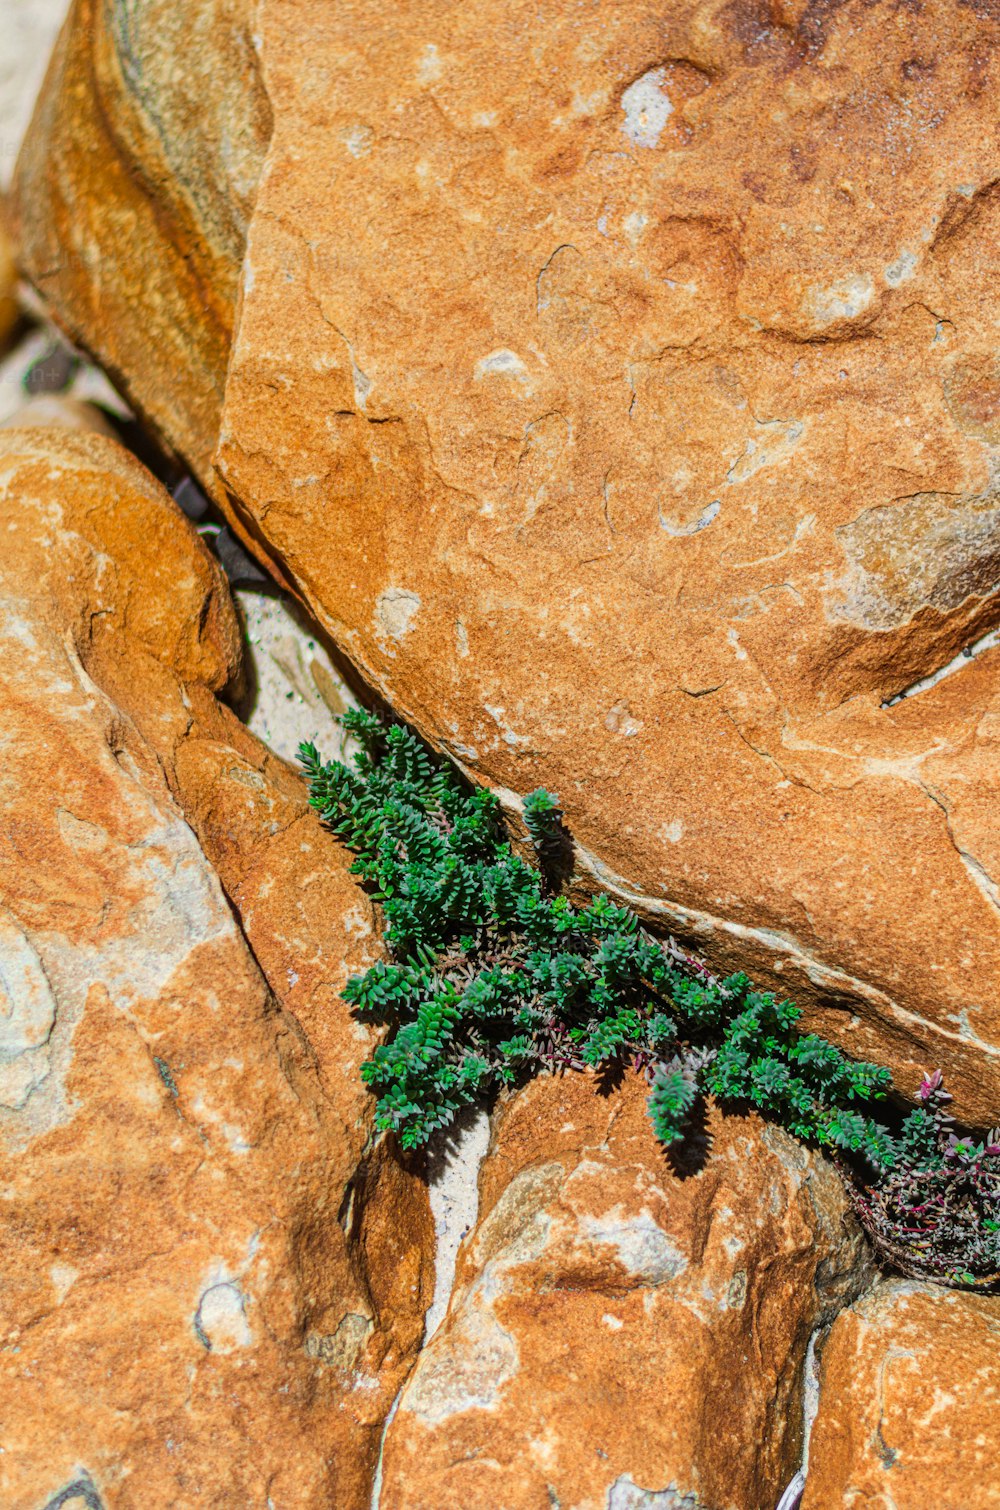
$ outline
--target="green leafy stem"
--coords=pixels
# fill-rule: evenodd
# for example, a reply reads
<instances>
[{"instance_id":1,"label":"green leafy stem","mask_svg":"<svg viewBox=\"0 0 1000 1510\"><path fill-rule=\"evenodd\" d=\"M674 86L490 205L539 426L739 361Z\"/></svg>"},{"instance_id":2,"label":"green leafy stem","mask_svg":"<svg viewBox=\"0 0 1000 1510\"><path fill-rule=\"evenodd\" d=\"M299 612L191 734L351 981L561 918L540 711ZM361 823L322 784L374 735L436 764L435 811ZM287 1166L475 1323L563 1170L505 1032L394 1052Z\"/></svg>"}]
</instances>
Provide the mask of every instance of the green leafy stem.
<instances>
[{"instance_id":1,"label":"green leafy stem","mask_svg":"<svg viewBox=\"0 0 1000 1510\"><path fill-rule=\"evenodd\" d=\"M551 859L561 846L561 814L557 798L541 789L524 797L522 812L537 864L514 853L494 794L471 786L406 729L359 709L342 720L360 748L350 765L324 762L313 744L300 749L313 807L356 856L352 869L368 883L384 914L389 958L350 980L343 995L354 1009L390 1026L390 1034L361 1069L377 1099L376 1126L396 1134L404 1148L415 1148L452 1122L461 1109L501 1086L520 1082L539 1070L569 1068L610 1071L629 1062L650 1081L649 1110L656 1135L669 1146L686 1136L700 1098L709 1093L725 1107L755 1107L802 1138L864 1162L876 1176L912 1161L935 1142L932 1113L921 1105L892 1130L873 1115L891 1087L888 1069L850 1059L821 1036L800 1031L800 1009L754 987L743 973L720 980L674 943L653 938L633 911L600 896L575 906L553 884Z\"/></svg>"}]
</instances>

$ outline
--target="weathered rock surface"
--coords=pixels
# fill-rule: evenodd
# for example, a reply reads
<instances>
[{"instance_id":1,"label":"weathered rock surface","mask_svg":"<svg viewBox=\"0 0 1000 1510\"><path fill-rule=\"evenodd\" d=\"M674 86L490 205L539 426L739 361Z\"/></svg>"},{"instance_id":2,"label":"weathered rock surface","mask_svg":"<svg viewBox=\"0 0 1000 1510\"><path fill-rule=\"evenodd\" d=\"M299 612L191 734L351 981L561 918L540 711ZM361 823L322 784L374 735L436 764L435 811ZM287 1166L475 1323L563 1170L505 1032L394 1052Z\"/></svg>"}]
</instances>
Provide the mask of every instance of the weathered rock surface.
<instances>
[{"instance_id":1,"label":"weathered rock surface","mask_svg":"<svg viewBox=\"0 0 1000 1510\"><path fill-rule=\"evenodd\" d=\"M819 1409L811 1437L807 1484L802 1510L975 1510L992 1510L1000 1504L1000 1481L995 1470L1000 1449L1000 1366L996 1354L1000 1329L1000 1298L950 1292L933 1286L895 1280L883 1283L837 1319L822 1353Z\"/></svg>"},{"instance_id":2,"label":"weathered rock surface","mask_svg":"<svg viewBox=\"0 0 1000 1510\"><path fill-rule=\"evenodd\" d=\"M238 627L222 576L195 532L144 470L104 437L15 430L0 435L0 702L4 760L0 764L0 1138L5 1148L0 1238L1 1502L12 1510L34 1510L77 1483L108 1509L367 1505L382 1419L420 1341L431 1237L424 1189L389 1159L366 1156L371 1116L356 1074L371 1039L335 1001L347 972L365 965L377 947L368 907L346 872L347 859L308 813L300 782L215 700L239 666Z\"/></svg>"},{"instance_id":3,"label":"weathered rock surface","mask_svg":"<svg viewBox=\"0 0 1000 1510\"><path fill-rule=\"evenodd\" d=\"M53 144L53 178L76 188L58 210L47 198L27 260L44 259L55 280L68 288L82 328L104 323L111 343L102 353L102 363L122 384L157 351L158 395L151 417L162 436L206 474L217 436L239 273L250 207L270 127L269 108L259 82L247 0L218 0L190 14L170 5L121 7L101 0L84 0L59 38L29 136L28 153L43 137ZM109 273L103 287L98 286L101 262Z\"/></svg>"},{"instance_id":4,"label":"weathered rock surface","mask_svg":"<svg viewBox=\"0 0 1000 1510\"><path fill-rule=\"evenodd\" d=\"M525 1510L629 1510L642 1506L698 1506L713 1510L771 1510L799 1463L803 1364L811 1332L856 1283L859 1240L839 1180L829 1165L755 1119L712 1117L712 1150L702 1171L679 1178L649 1130L643 1083L631 1075L611 1096L598 1096L589 1077L538 1080L501 1110L481 1176L479 1222L461 1250L448 1315L422 1353L386 1438L382 1510L468 1510L472 1506Z\"/></svg>"},{"instance_id":5,"label":"weathered rock surface","mask_svg":"<svg viewBox=\"0 0 1000 1510\"><path fill-rule=\"evenodd\" d=\"M883 706L998 625L1000 382L995 362L1000 214L994 151L1000 93L1000 22L992 5L758 4L753 0L603 5L452 7L358 3L318 9L287 0L216 0L191 19L157 0L121 7L78 0L18 172L24 265L62 322L97 352L369 678L409 720L499 790L556 789L580 847L580 867L698 945L720 969L739 965L810 1006L815 1024L857 1053L887 1060L911 1090L922 1067L941 1064L965 1114L989 1124L1000 1106L1000 844L996 824L1000 648L989 649L894 707Z\"/></svg>"}]
</instances>

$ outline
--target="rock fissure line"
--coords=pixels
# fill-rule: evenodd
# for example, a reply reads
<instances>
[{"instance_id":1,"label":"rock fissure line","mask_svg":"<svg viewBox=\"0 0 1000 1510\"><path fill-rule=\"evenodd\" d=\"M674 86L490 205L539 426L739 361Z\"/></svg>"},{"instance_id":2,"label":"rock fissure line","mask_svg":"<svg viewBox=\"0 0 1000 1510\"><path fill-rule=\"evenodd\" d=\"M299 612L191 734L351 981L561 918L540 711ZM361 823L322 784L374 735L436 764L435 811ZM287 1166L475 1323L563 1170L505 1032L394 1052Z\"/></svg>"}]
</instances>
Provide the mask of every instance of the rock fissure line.
<instances>
[{"instance_id":1,"label":"rock fissure line","mask_svg":"<svg viewBox=\"0 0 1000 1510\"><path fill-rule=\"evenodd\" d=\"M428 1174L431 1208L435 1230L434 1292L425 1317L423 1346L431 1341L444 1319L453 1292L460 1244L476 1225L479 1202L478 1181L490 1138L490 1118L484 1109L477 1109L428 1150ZM380 1510L383 1475L382 1463L386 1437L407 1389L408 1379L402 1384L387 1415L380 1439L370 1510Z\"/></svg>"},{"instance_id":2,"label":"rock fissure line","mask_svg":"<svg viewBox=\"0 0 1000 1510\"><path fill-rule=\"evenodd\" d=\"M929 690L945 679L967 668L969 664L985 652L1000 645L1000 626L987 631L962 649L949 661L935 671L911 683L882 702L882 709L891 708L906 700Z\"/></svg>"},{"instance_id":3,"label":"rock fissure line","mask_svg":"<svg viewBox=\"0 0 1000 1510\"><path fill-rule=\"evenodd\" d=\"M928 1039L939 1038L964 1046L973 1044L1000 1062L1000 1048L968 1033L949 1030L902 1006L877 988L817 959L786 935L750 926L637 892L595 856L574 841L574 854L603 890L626 901L639 912L670 920L675 927L697 936L719 932L762 945L771 955L783 954L797 965L812 984L835 990L848 1000L863 1001L881 1015L889 1014L909 1033L908 1024L913 1024Z\"/></svg>"}]
</instances>

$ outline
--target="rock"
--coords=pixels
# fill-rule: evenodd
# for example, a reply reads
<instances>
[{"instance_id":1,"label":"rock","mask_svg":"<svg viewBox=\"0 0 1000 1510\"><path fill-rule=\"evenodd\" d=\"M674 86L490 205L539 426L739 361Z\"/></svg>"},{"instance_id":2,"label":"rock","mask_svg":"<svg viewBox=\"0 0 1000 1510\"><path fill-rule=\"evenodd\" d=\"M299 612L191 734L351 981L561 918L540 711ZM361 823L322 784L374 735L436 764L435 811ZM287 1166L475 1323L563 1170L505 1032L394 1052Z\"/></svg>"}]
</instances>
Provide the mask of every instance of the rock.
<instances>
[{"instance_id":1,"label":"rock","mask_svg":"<svg viewBox=\"0 0 1000 1510\"><path fill-rule=\"evenodd\" d=\"M79 431L94 432L114 438L114 431L107 418L97 406L72 397L45 394L30 398L8 418L0 419L0 429L66 428Z\"/></svg>"},{"instance_id":2,"label":"rock","mask_svg":"<svg viewBox=\"0 0 1000 1510\"><path fill-rule=\"evenodd\" d=\"M1000 381L994 360L999 213L993 147L1000 93L1000 22L988 5L931 10L732 3L547 7L543 20L521 0L444 12L424 0L400 10L371 3L308 14L288 0L216 0L196 23L155 0L118 11L78 0L18 170L19 233L25 266L65 328L97 353L160 433L190 461L246 543L301 594L343 651L401 714L499 792L555 789L577 841L581 885L601 884L729 970L737 966L808 1007L811 1023L856 1054L886 1061L909 1092L925 1067L941 1066L963 1115L988 1125L1000 1106L1000 849L997 836L998 624Z\"/></svg>"},{"instance_id":3,"label":"rock","mask_svg":"<svg viewBox=\"0 0 1000 1510\"><path fill-rule=\"evenodd\" d=\"M385 1441L382 1510L467 1510L472 1505L518 1510L623 1510L657 1506L771 1510L799 1463L803 1370L810 1333L837 1309L858 1279L859 1240L840 1181L829 1164L755 1118L711 1118L711 1151L700 1173L676 1174L649 1129L643 1082L630 1074L617 1091L601 1097L588 1077L537 1080L501 1110L481 1174L479 1222L463 1245L448 1313L411 1374Z\"/></svg>"},{"instance_id":4,"label":"rock","mask_svg":"<svg viewBox=\"0 0 1000 1510\"><path fill-rule=\"evenodd\" d=\"M139 1510L193 1506L367 1507L382 1421L417 1349L430 1285L431 1226L423 1183L371 1144L371 1110L357 1072L373 1041L336 999L347 972L363 967L378 950L368 905L347 872L348 859L313 819L298 778L216 700L239 667L240 631L222 576L198 534L144 469L104 437L38 430L0 436L0 629L8 648L0 663L4 758L0 766L0 952L6 1004L0 1018L0 1134L4 1147L4 1222L0 1230L0 1391L5 1399L0 1499L11 1510L35 1510L84 1483L96 1504Z\"/></svg>"},{"instance_id":5,"label":"rock","mask_svg":"<svg viewBox=\"0 0 1000 1510\"><path fill-rule=\"evenodd\" d=\"M79 328L103 322L109 339L100 360L124 389L128 375L155 360L159 396L151 419L163 441L193 461L206 479L217 436L239 273L250 210L269 131L269 106L259 81L247 0L224 0L201 7L196 18L166 4L108 10L96 0L84 0L71 6L70 19L57 44L25 149L30 156L43 139L52 142L52 179L78 186L57 213L49 202L31 237L34 254L47 246L57 281L73 288L72 302L84 321L66 320ZM102 260L108 277L100 290L93 281Z\"/></svg>"},{"instance_id":6,"label":"rock","mask_svg":"<svg viewBox=\"0 0 1000 1510\"><path fill-rule=\"evenodd\" d=\"M822 1352L819 1407L811 1438L803 1510L990 1510L1000 1504L996 1465L1000 1442L1000 1364L997 1360L997 1337L1000 1332L1000 1298L946 1291L932 1285L898 1280L884 1282L838 1317Z\"/></svg>"}]
</instances>

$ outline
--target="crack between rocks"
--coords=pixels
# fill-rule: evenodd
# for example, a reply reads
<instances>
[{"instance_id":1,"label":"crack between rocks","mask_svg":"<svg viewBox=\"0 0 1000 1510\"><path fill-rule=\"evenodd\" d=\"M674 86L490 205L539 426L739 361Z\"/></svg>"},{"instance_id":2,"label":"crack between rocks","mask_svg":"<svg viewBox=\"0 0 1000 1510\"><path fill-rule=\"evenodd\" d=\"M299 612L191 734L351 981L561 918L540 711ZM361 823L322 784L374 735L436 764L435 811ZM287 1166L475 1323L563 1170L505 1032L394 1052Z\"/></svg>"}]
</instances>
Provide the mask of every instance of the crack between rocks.
<instances>
[{"instance_id":1,"label":"crack between rocks","mask_svg":"<svg viewBox=\"0 0 1000 1510\"><path fill-rule=\"evenodd\" d=\"M437 1332L446 1315L454 1289L460 1243L475 1227L479 1212L479 1173L488 1151L492 1123L484 1109L468 1115L456 1133L441 1137L428 1149L429 1179L432 1213L435 1219L435 1280L433 1297L425 1315L424 1334L420 1349L385 1418L380 1436L369 1510L379 1510L383 1484L383 1459L386 1440L406 1388L424 1351ZM466 1221L465 1229L456 1232L456 1218L460 1221L464 1214Z\"/></svg>"},{"instance_id":2,"label":"crack between rocks","mask_svg":"<svg viewBox=\"0 0 1000 1510\"><path fill-rule=\"evenodd\" d=\"M580 865L603 890L649 916L660 919L690 935L725 934L739 941L756 944L774 955L782 955L799 968L811 983L855 1002L864 1002L889 1026L895 1026L911 1037L915 1032L924 1037L946 1041L965 1051L974 1046L993 1061L1000 1062L1000 1046L989 1043L964 1031L950 1030L903 1006L877 987L814 957L794 939L775 930L757 928L708 913L681 903L649 896L636 889L592 853L577 843L574 847L575 856Z\"/></svg>"},{"instance_id":3,"label":"crack between rocks","mask_svg":"<svg viewBox=\"0 0 1000 1510\"><path fill-rule=\"evenodd\" d=\"M1000 645L1000 625L986 632L967 645L946 664L911 683L882 702L882 709L891 708L908 699L929 690L943 680L966 668L983 653Z\"/></svg>"}]
</instances>

